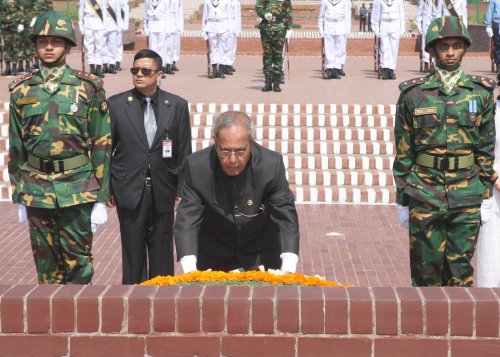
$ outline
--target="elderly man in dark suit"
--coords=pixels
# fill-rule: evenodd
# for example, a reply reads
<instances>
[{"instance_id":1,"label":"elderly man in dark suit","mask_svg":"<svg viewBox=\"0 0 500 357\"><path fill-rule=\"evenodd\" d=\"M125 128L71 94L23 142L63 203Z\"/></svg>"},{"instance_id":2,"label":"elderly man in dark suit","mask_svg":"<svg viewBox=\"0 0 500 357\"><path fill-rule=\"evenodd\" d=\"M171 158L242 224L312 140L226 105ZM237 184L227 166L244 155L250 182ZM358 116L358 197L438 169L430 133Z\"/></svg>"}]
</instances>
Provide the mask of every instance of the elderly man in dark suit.
<instances>
[{"instance_id":1,"label":"elderly man in dark suit","mask_svg":"<svg viewBox=\"0 0 500 357\"><path fill-rule=\"evenodd\" d=\"M299 243L299 227L293 194L289 188L281 155L254 142L253 137L253 124L246 114L239 112L227 112L222 114L215 120L213 130L215 144L188 157L181 173L185 180L182 190L182 201L178 207L174 231L177 253L184 272L209 269L227 271L239 269L250 270L262 265L266 268L281 269L288 272L295 272L298 259Z\"/></svg>"},{"instance_id":2,"label":"elderly man in dark suit","mask_svg":"<svg viewBox=\"0 0 500 357\"><path fill-rule=\"evenodd\" d=\"M116 206L120 225L122 248L123 284L135 284L159 275L173 275L173 239L172 235L175 203L180 188L179 171L183 162L191 152L191 135L189 111L187 101L159 88L162 72L162 61L160 56L152 50L144 49L135 54L132 70L134 89L115 95L109 99L112 133L111 185L112 197L107 206ZM147 270L146 262L150 262Z\"/></svg>"}]
</instances>

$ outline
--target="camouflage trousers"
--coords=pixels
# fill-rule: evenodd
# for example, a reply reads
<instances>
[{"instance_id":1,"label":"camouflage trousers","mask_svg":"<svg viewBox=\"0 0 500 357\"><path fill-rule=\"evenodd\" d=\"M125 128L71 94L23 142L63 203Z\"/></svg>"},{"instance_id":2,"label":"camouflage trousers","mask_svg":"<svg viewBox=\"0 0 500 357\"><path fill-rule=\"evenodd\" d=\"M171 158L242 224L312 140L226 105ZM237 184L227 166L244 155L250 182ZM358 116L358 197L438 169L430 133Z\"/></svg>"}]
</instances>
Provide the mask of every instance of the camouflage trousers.
<instances>
[{"instance_id":1,"label":"camouflage trousers","mask_svg":"<svg viewBox=\"0 0 500 357\"><path fill-rule=\"evenodd\" d=\"M473 268L471 263L476 244L480 226L480 205L455 208L451 208L445 203L439 208L410 198L409 209L410 209L409 228L410 262L412 286L457 286L468 287L473 285Z\"/></svg>"},{"instance_id":2,"label":"camouflage trousers","mask_svg":"<svg viewBox=\"0 0 500 357\"><path fill-rule=\"evenodd\" d=\"M94 203L87 203L63 208L47 209L27 207L30 230L31 245L40 284L90 284L93 274L93 257L91 253L93 235L91 229L90 216Z\"/></svg>"},{"instance_id":3,"label":"camouflage trousers","mask_svg":"<svg viewBox=\"0 0 500 357\"><path fill-rule=\"evenodd\" d=\"M21 34L11 31L4 31L2 34L4 42L4 58L5 62L18 63L23 53L23 43L24 39Z\"/></svg>"},{"instance_id":4,"label":"camouflage trousers","mask_svg":"<svg viewBox=\"0 0 500 357\"><path fill-rule=\"evenodd\" d=\"M281 31L274 31L260 30L261 41L263 49L263 64L264 74L267 76L271 76L275 74L283 75L283 49L285 41L286 30L284 29Z\"/></svg>"}]
</instances>

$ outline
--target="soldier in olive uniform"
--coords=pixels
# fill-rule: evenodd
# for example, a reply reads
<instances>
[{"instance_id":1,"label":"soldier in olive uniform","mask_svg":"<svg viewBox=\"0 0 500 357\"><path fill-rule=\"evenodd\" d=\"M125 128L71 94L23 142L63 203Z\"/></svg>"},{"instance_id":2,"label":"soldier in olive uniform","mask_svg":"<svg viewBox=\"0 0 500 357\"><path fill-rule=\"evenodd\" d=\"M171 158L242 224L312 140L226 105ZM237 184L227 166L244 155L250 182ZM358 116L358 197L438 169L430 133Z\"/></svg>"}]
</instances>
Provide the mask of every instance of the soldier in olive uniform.
<instances>
[{"instance_id":1,"label":"soldier in olive uniform","mask_svg":"<svg viewBox=\"0 0 500 357\"><path fill-rule=\"evenodd\" d=\"M26 75L10 83L9 134L10 143L8 168L12 189L12 201L19 205L19 219L21 223L29 220L31 242L39 283L90 284L93 274L93 257L91 253L93 231L107 220L105 203L109 197L110 123L108 109L102 81L93 75L74 70L66 65L66 58L72 46L76 46L75 33L68 15L55 12L46 12L37 18L31 36L36 45L36 51L41 63L39 72Z\"/></svg>"},{"instance_id":2,"label":"soldier in olive uniform","mask_svg":"<svg viewBox=\"0 0 500 357\"><path fill-rule=\"evenodd\" d=\"M280 85L281 79L283 75L283 59L282 54L285 41L286 32L292 22L291 7L291 0L257 0L256 5L256 9L257 15L261 18L261 22L259 26L263 51L263 61L265 80L265 85L261 90L265 92L273 90L276 92L281 92Z\"/></svg>"},{"instance_id":3,"label":"soldier in olive uniform","mask_svg":"<svg viewBox=\"0 0 500 357\"><path fill-rule=\"evenodd\" d=\"M397 153L393 168L397 189L398 214L401 223L409 224L410 261L413 286L471 286L473 281L473 268L471 263L480 226L480 207L483 199L491 197L493 184L497 178L493 168L495 139L494 107L493 92L495 82L484 77L466 75L460 68L462 58L471 42L468 32L462 21L456 17L439 17L430 23L426 36L426 49L436 60L436 72L426 77L407 81L400 84L401 93L397 108L395 130Z\"/></svg>"},{"instance_id":4,"label":"soldier in olive uniform","mask_svg":"<svg viewBox=\"0 0 500 357\"><path fill-rule=\"evenodd\" d=\"M21 33L24 29L24 25L21 21L22 14L20 11L16 0L0 0L3 4L0 14L2 18L2 35L4 43L4 51L5 69L3 74L4 76L17 75L17 66L19 58L19 52L21 41Z\"/></svg>"}]
</instances>

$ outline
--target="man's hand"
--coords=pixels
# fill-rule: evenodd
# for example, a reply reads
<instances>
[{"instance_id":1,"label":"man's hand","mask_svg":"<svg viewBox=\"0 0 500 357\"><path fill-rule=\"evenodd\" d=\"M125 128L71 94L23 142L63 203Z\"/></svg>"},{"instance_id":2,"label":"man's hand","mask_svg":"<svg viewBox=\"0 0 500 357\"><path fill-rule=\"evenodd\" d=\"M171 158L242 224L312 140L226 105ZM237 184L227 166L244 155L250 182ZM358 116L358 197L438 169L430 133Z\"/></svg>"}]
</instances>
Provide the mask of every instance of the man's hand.
<instances>
[{"instance_id":1,"label":"man's hand","mask_svg":"<svg viewBox=\"0 0 500 357\"><path fill-rule=\"evenodd\" d=\"M285 38L287 39L291 39L293 32L293 30L289 29L291 30L287 30L286 33Z\"/></svg>"},{"instance_id":2,"label":"man's hand","mask_svg":"<svg viewBox=\"0 0 500 357\"><path fill-rule=\"evenodd\" d=\"M398 205L397 208L397 214L398 220L400 224L407 228L409 228L409 208L408 206L404 206Z\"/></svg>"},{"instance_id":3,"label":"man's hand","mask_svg":"<svg viewBox=\"0 0 500 357\"><path fill-rule=\"evenodd\" d=\"M298 262L298 255L294 253L289 252L285 252L280 255L280 257L282 261L281 269L280 270L285 273L295 273L296 271L296 266Z\"/></svg>"},{"instance_id":4,"label":"man's hand","mask_svg":"<svg viewBox=\"0 0 500 357\"><path fill-rule=\"evenodd\" d=\"M493 31L491 27L486 27L486 32L489 38L490 36L490 38L493 37Z\"/></svg>"},{"instance_id":5,"label":"man's hand","mask_svg":"<svg viewBox=\"0 0 500 357\"><path fill-rule=\"evenodd\" d=\"M481 216L481 223L483 224L489 221L493 215L494 207L494 197L491 197L491 198L483 200L481 206L480 212Z\"/></svg>"},{"instance_id":6,"label":"man's hand","mask_svg":"<svg viewBox=\"0 0 500 357\"><path fill-rule=\"evenodd\" d=\"M189 273L197 270L196 264L197 262L197 257L194 255L187 255L180 258L179 261L181 264L184 274Z\"/></svg>"},{"instance_id":7,"label":"man's hand","mask_svg":"<svg viewBox=\"0 0 500 357\"><path fill-rule=\"evenodd\" d=\"M91 215L91 228L93 233L95 233L99 227L103 224L107 222L107 215L106 206L104 203L100 202L96 202L93 207Z\"/></svg>"},{"instance_id":8,"label":"man's hand","mask_svg":"<svg viewBox=\"0 0 500 357\"><path fill-rule=\"evenodd\" d=\"M272 21L273 17L272 13L265 13L264 18L268 21Z\"/></svg>"},{"instance_id":9,"label":"man's hand","mask_svg":"<svg viewBox=\"0 0 500 357\"><path fill-rule=\"evenodd\" d=\"M18 207L18 221L20 224L24 224L27 223L27 211L26 206L19 204Z\"/></svg>"},{"instance_id":10,"label":"man's hand","mask_svg":"<svg viewBox=\"0 0 500 357\"><path fill-rule=\"evenodd\" d=\"M116 203L113 195L110 195L110 197L106 204L107 207L110 208L114 208L116 205Z\"/></svg>"}]
</instances>

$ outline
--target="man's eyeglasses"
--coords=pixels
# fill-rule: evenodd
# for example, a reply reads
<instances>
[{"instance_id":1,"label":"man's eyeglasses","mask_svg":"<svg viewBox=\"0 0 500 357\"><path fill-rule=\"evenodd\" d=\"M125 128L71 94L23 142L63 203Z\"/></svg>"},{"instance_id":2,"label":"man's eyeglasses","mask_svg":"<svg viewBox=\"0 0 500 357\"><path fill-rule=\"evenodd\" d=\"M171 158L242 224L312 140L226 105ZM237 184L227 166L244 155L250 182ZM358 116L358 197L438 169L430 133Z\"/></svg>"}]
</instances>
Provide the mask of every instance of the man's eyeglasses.
<instances>
[{"instance_id":1,"label":"man's eyeglasses","mask_svg":"<svg viewBox=\"0 0 500 357\"><path fill-rule=\"evenodd\" d=\"M243 157L246 153L248 149L248 147L244 149L229 150L225 149L216 149L217 152L220 157L224 158L228 158L232 156L233 154L237 157Z\"/></svg>"},{"instance_id":2,"label":"man's eyeglasses","mask_svg":"<svg viewBox=\"0 0 500 357\"><path fill-rule=\"evenodd\" d=\"M148 76L155 72L157 72L160 70L149 69L151 68L137 67L133 67L129 69L131 70L130 71L133 75L137 75L139 72L140 71L143 75Z\"/></svg>"}]
</instances>

